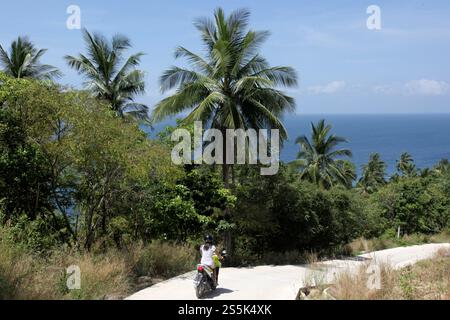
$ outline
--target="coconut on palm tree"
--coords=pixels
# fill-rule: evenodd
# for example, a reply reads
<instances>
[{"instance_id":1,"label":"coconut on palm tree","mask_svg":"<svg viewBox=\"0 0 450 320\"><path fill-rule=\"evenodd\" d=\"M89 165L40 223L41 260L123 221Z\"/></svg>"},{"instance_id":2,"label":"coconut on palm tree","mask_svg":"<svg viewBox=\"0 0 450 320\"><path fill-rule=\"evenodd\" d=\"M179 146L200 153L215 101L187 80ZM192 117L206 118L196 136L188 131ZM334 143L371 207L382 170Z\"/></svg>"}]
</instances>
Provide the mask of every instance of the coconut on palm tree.
<instances>
[{"instance_id":1,"label":"coconut on palm tree","mask_svg":"<svg viewBox=\"0 0 450 320\"><path fill-rule=\"evenodd\" d=\"M355 178L355 174L349 164L343 157L351 157L353 153L348 149L337 149L336 147L341 143L348 142L345 138L330 134L332 126L326 124L324 118L316 124L311 123L312 131L311 140L304 135L297 138L295 143L299 144L301 149L297 156L297 160L291 161L291 165L297 167L300 171L300 177L324 188L329 188L336 184L341 184L349 186Z\"/></svg>"},{"instance_id":2,"label":"coconut on palm tree","mask_svg":"<svg viewBox=\"0 0 450 320\"><path fill-rule=\"evenodd\" d=\"M377 152L370 155L369 160L367 164L362 166L362 176L358 182L357 187L363 193L371 193L375 192L378 188L386 183L385 177L386 175L386 165L384 161L382 161L380 156Z\"/></svg>"},{"instance_id":3,"label":"coconut on palm tree","mask_svg":"<svg viewBox=\"0 0 450 320\"><path fill-rule=\"evenodd\" d=\"M9 50L9 54L0 44L0 64L4 73L15 78L29 78L41 80L48 80L62 76L58 69L50 65L40 63L41 58L48 49L37 49L33 43L26 37L19 36L17 40L13 41Z\"/></svg>"},{"instance_id":4,"label":"coconut on palm tree","mask_svg":"<svg viewBox=\"0 0 450 320\"><path fill-rule=\"evenodd\" d=\"M152 115L153 121L160 121L167 117L188 111L185 122L199 121L223 132L227 129L279 129L281 138L287 138L287 133L279 117L286 111L291 111L295 109L294 100L278 89L280 87L291 87L297 84L296 72L292 68L281 66L271 67L265 58L260 54L258 49L267 38L269 33L265 31L256 31L248 30L249 10L237 10L226 16L223 10L219 8L215 11L213 20L206 18L200 19L195 22L195 26L200 32L206 51L204 56L198 55L183 47L178 47L175 52L175 58L186 58L191 68L175 66L165 71L160 80L162 92L175 88L176 92L164 99L156 105ZM222 167L224 184L228 187L229 177L229 165L225 163Z\"/></svg>"},{"instance_id":5,"label":"coconut on palm tree","mask_svg":"<svg viewBox=\"0 0 450 320\"><path fill-rule=\"evenodd\" d=\"M86 80L85 85L87 89L92 90L97 97L108 102L117 115L123 117L127 115L131 116L137 119L144 120L148 119L148 106L134 101L135 96L145 93L144 73L137 69L143 54L140 52L132 55L127 58L124 57L125 51L131 47L130 39L122 35L114 35L110 41L100 34L92 34L84 29L83 36L86 44L87 54L81 54L77 57L69 56L65 57L67 63L85 77Z\"/></svg>"}]
</instances>

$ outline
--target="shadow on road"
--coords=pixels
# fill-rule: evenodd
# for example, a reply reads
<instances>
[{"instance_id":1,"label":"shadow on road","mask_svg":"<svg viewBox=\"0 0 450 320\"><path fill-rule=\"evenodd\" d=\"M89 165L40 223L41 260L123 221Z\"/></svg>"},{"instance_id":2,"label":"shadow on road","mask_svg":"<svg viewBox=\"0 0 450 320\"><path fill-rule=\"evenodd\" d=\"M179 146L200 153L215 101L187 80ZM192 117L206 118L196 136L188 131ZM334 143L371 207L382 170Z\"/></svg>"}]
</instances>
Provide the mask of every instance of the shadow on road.
<instances>
[{"instance_id":1,"label":"shadow on road","mask_svg":"<svg viewBox=\"0 0 450 320\"><path fill-rule=\"evenodd\" d=\"M205 298L214 298L220 296L220 295L234 292L235 291L230 289L224 288L217 288L216 290L211 292L204 297Z\"/></svg>"}]
</instances>

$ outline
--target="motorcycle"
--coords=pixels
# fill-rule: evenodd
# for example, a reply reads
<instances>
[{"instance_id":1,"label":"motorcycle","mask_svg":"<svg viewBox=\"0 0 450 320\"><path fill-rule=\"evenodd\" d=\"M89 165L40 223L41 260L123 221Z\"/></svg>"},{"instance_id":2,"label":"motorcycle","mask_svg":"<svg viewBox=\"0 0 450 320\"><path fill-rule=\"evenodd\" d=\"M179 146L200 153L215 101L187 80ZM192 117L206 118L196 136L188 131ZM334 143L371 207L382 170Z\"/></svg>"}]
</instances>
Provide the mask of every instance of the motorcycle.
<instances>
[{"instance_id":1,"label":"motorcycle","mask_svg":"<svg viewBox=\"0 0 450 320\"><path fill-rule=\"evenodd\" d=\"M210 267L202 264L197 264L197 272L194 279L194 285L196 293L197 298L201 298L207 293L216 289L217 285L217 280L215 276L214 270ZM219 260L224 260L226 253L225 249L221 253L221 259Z\"/></svg>"},{"instance_id":2,"label":"motorcycle","mask_svg":"<svg viewBox=\"0 0 450 320\"><path fill-rule=\"evenodd\" d=\"M194 284L197 298L201 298L207 293L216 289L217 286L214 273L214 270L210 267L206 265L198 264L197 267L197 273L194 279Z\"/></svg>"}]
</instances>

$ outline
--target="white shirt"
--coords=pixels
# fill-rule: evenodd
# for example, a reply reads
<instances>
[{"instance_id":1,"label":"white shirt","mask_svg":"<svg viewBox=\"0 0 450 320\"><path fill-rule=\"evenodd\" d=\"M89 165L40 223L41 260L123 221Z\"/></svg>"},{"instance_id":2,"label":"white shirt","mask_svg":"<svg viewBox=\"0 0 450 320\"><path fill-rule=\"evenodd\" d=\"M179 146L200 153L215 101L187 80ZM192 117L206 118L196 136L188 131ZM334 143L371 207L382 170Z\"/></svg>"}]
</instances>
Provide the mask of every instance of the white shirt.
<instances>
[{"instance_id":1,"label":"white shirt","mask_svg":"<svg viewBox=\"0 0 450 320\"><path fill-rule=\"evenodd\" d=\"M206 265L210 266L210 267L214 268L215 264L214 263L213 256L215 253L216 248L214 245L210 245L208 250L205 250L204 246L203 244L200 248L200 251L202 256L201 261L200 263Z\"/></svg>"}]
</instances>

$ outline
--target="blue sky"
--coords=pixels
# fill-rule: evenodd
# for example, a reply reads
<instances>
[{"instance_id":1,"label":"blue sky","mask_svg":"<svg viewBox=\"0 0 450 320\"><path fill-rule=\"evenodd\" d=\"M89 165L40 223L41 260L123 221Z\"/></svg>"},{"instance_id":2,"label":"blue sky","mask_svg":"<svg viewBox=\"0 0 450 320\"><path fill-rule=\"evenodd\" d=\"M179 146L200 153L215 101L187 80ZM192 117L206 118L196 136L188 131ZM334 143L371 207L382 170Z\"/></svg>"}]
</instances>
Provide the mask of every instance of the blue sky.
<instances>
[{"instance_id":1,"label":"blue sky","mask_svg":"<svg viewBox=\"0 0 450 320\"><path fill-rule=\"evenodd\" d=\"M197 31L192 23L196 17L211 16L216 7L221 6L228 12L237 8L249 8L252 13L250 25L252 29L271 31L271 37L260 50L272 65L289 65L297 70L300 80L299 88L288 91L297 99L297 113L450 113L450 11L450 1L381 0L300 1L194 0L145 1L141 0L119 1L50 0L32 1L17 0L3 3L0 15L0 43L5 47L9 47L10 42L19 35L28 35L38 47L49 49L42 61L59 67L65 75L60 82L80 87L82 78L67 67L62 57L66 54L75 55L85 50L80 31L66 29L67 7L73 3L81 8L81 22L83 27L109 35L121 33L131 37L134 51L146 52L141 67L147 74L147 94L137 99L152 106L162 97L159 91L158 78L165 68L180 63L174 60L173 51L180 44L196 52L201 52L202 48ZM369 30L366 26L367 15L366 10L373 3L381 8L381 30Z\"/></svg>"}]
</instances>

